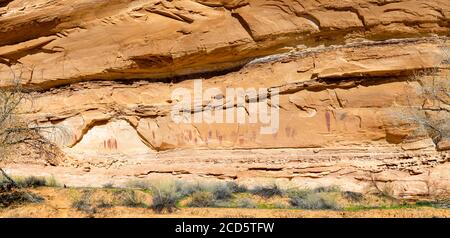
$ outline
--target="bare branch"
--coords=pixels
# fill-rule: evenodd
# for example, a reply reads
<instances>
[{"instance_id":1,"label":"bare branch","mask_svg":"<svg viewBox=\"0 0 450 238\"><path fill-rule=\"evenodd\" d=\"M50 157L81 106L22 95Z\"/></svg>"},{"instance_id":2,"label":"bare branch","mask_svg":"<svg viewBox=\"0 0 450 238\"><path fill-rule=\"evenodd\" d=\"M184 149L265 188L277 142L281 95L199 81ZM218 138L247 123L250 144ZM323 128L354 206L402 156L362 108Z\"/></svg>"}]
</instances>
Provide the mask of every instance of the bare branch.
<instances>
[{"instance_id":1,"label":"bare branch","mask_svg":"<svg viewBox=\"0 0 450 238\"><path fill-rule=\"evenodd\" d=\"M407 105L403 107L395 107L392 114L395 120L405 123L414 125L417 127L412 136L416 136L420 134L426 134L437 144L444 138L450 139L450 77L441 74L441 68L447 68L450 61L450 50L446 47L441 47L443 56L442 64L433 69L416 73L412 78L411 81L419 83L415 95L407 95Z\"/></svg>"},{"instance_id":2,"label":"bare branch","mask_svg":"<svg viewBox=\"0 0 450 238\"><path fill-rule=\"evenodd\" d=\"M19 80L13 78L13 80L9 87L0 88L0 162L10 157L15 157L15 152L19 152L18 148L27 148L33 152L38 154L47 159L54 159L57 155L59 151L57 146L44 135L54 133L54 130L59 128L52 126L42 126L27 119L20 110L21 105L31 100L30 94L23 89ZM4 177L5 175L4 171L0 169Z\"/></svg>"}]
</instances>

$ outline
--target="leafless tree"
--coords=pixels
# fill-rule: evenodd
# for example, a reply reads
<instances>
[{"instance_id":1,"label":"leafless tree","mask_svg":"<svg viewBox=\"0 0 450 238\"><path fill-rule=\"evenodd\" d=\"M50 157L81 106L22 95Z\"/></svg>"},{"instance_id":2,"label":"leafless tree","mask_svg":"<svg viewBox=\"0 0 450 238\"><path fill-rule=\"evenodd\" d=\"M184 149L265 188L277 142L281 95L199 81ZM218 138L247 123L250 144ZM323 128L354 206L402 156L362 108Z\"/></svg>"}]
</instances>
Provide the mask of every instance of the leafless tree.
<instances>
[{"instance_id":1,"label":"leafless tree","mask_svg":"<svg viewBox=\"0 0 450 238\"><path fill-rule=\"evenodd\" d=\"M22 104L28 101L31 101L31 96L21 85L19 80L14 79L10 85L6 87L0 88L0 162L4 162L9 158L14 157L19 150L24 149L29 149L35 152L42 153L42 156L49 158L56 156L58 151L56 146L48 139L44 136L44 133L51 133L56 128L52 126L39 126L38 124L26 119L24 112L20 109ZM0 166L0 172L13 186L17 186L13 179L7 175L5 171Z\"/></svg>"},{"instance_id":2,"label":"leafless tree","mask_svg":"<svg viewBox=\"0 0 450 238\"><path fill-rule=\"evenodd\" d=\"M368 181L369 183L367 188L367 192L373 193L384 197L394 201L399 199L396 197L395 193L395 189L394 184L390 181L383 181L380 179L378 177L375 173L371 172Z\"/></svg>"},{"instance_id":3,"label":"leafless tree","mask_svg":"<svg viewBox=\"0 0 450 238\"><path fill-rule=\"evenodd\" d=\"M437 66L436 68L416 73L411 80L418 83L417 91L412 95L407 95L407 105L404 107L396 107L393 113L394 118L398 120L415 126L415 130L413 132L413 136L424 134L428 135L437 146L442 139L450 139L450 77L448 74L442 73L442 69L448 69L450 62L450 50L446 47L441 47L444 57L441 65Z\"/></svg>"}]
</instances>

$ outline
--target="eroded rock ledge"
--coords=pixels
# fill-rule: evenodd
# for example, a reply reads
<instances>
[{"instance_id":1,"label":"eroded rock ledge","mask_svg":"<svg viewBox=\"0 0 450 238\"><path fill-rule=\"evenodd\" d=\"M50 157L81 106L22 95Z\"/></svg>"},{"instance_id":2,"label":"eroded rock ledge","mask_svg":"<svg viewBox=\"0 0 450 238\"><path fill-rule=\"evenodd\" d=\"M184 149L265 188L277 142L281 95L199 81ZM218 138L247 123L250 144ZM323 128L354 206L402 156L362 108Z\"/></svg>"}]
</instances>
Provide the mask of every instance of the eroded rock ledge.
<instances>
[{"instance_id":1,"label":"eroded rock ledge","mask_svg":"<svg viewBox=\"0 0 450 238\"><path fill-rule=\"evenodd\" d=\"M419 86L417 82L410 82L411 75L415 72L436 67L442 59L442 46L447 38L417 38L378 42L357 43L341 46L323 47L265 57L251 62L237 71L209 77L203 81L203 88L218 87L224 93L226 88L259 88L278 89L280 94L280 126L277 134L269 135L259 134L260 123L250 124L227 123L209 124L205 123L177 124L172 121L171 112L176 102L172 101L171 94L177 88L194 89L193 81L188 78L175 80L170 82L154 82L150 80L142 80L131 82L113 82L95 81L80 83L36 93L33 117L37 122L60 125L68 129L70 136L60 139L73 150L98 150L101 145L106 152L112 148L120 150L159 151L174 149L200 148L219 149L262 148L301 148L358 145L398 144L405 140L411 131L394 124L392 119L395 108L406 105L408 99ZM234 110L237 105L224 102L223 111ZM421 145L425 148L434 145L429 142ZM442 67L441 74L447 74L447 69ZM207 100L201 104L207 105L212 102Z\"/></svg>"},{"instance_id":2,"label":"eroded rock ledge","mask_svg":"<svg viewBox=\"0 0 450 238\"><path fill-rule=\"evenodd\" d=\"M449 35L450 6L447 0L428 1L424 0L378 1L369 0L347 1L294 1L290 0L276 1L247 0L243 1L196 1L192 0L160 1L104 0L100 1L78 0L38 1L15 0L5 2L0 7L0 60L3 64L0 69L0 80L11 78L11 71L6 65L10 66L17 75L21 74L30 84L45 88L82 81L104 79L163 78L195 73L221 70L241 65L256 57L322 45L335 45L364 40L385 40L395 38L416 37L433 34Z\"/></svg>"},{"instance_id":3,"label":"eroded rock ledge","mask_svg":"<svg viewBox=\"0 0 450 238\"><path fill-rule=\"evenodd\" d=\"M260 178L287 180L299 185L339 184L359 191L374 173L381 182L395 182L400 194L423 194L425 180L431 177L441 182L444 188L449 186L448 153L439 151L429 136L413 134L411 125L403 124L393 118L396 109L413 102L420 104L416 95L419 84L410 80L412 75L428 69L437 69L435 76L448 77L448 65L440 64L445 57L444 49L450 47L450 3L446 0L399 0L391 1L359 0L355 1L313 0L300 1L282 0L275 1L247 0L226 1L216 0L162 0L156 1L108 0L94 1L82 0L9 0L0 2L0 88L9 85L12 78L20 79L24 86L33 89L34 102L29 117L40 124L49 124L64 128L66 133L56 134L56 140L67 155L58 168L46 168L43 173L55 170L67 184L82 185L96 184L161 174L194 178L231 179L258 183ZM193 89L195 79L202 79L204 88L263 88L280 91L280 126L277 133L270 135L259 134L260 124L216 124L198 123L176 124L171 119L170 114L175 102L170 96L176 88ZM9 167L17 173L37 169L28 163L29 167ZM236 104L223 104L222 110L234 110ZM212 100L204 99L201 105L208 105Z\"/></svg>"}]
</instances>

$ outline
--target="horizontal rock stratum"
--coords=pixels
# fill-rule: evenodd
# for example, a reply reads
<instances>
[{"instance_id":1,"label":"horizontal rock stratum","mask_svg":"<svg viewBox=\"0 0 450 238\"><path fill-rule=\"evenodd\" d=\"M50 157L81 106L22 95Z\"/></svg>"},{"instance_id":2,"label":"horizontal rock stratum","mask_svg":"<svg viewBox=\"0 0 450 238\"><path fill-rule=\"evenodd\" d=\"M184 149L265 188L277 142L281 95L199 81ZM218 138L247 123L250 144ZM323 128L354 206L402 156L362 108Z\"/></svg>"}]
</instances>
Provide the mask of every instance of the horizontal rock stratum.
<instances>
[{"instance_id":1,"label":"horizontal rock stratum","mask_svg":"<svg viewBox=\"0 0 450 238\"><path fill-rule=\"evenodd\" d=\"M83 81L144 78L157 80L182 75L231 69L243 65L253 58L278 53L305 49L313 47L335 45L371 40L381 41L396 38L418 37L432 34L449 35L450 3L445 0L378 1L370 0L344 1L293 1L289 0L275 1L250 0L236 1L197 1L193 0L155 1L109 0L92 1L88 0L60 0L56 1L40 0L30 1L24 0L2 1L0 16L0 57L2 63L21 73L23 78L30 79L27 83L46 88ZM11 77L11 71L6 67L1 67L1 80Z\"/></svg>"},{"instance_id":2,"label":"horizontal rock stratum","mask_svg":"<svg viewBox=\"0 0 450 238\"><path fill-rule=\"evenodd\" d=\"M429 135L412 133L415 127L395 120L395 109L409 106L411 101L420 106L419 82L412 80L413 76L422 75L423 80L431 80L435 77L448 77L448 64L444 64L450 43L450 2L446 0L266 0L159 0L32 0L0 0L0 87L7 87L14 78L33 91L33 105L28 117L42 125L56 125L65 131L52 135L66 155L58 167L39 170L32 166L11 166L9 170L19 173L26 171L59 174L65 183L79 185L96 184L136 177L144 178L157 174L168 174L179 177L231 179L255 184L262 180L288 180L296 184L309 186L338 184L353 190L361 190L369 183L375 181L393 183L399 194L418 195L426 193L429 179L439 181L439 186L445 190L450 186L449 157L444 140L439 148ZM199 79L204 89L215 87L224 93L227 88L263 88L270 92L279 92L279 126L275 134L260 134L261 123L174 123L171 113L176 101L171 97L175 89L180 88L192 90ZM193 115L204 112L213 100L225 96L219 93L202 99L200 109L184 108ZM219 107L224 112L237 109L238 105L225 103ZM273 102L270 94L263 102L271 108ZM252 98L242 107L249 114ZM419 74L433 68L434 76Z\"/></svg>"}]
</instances>

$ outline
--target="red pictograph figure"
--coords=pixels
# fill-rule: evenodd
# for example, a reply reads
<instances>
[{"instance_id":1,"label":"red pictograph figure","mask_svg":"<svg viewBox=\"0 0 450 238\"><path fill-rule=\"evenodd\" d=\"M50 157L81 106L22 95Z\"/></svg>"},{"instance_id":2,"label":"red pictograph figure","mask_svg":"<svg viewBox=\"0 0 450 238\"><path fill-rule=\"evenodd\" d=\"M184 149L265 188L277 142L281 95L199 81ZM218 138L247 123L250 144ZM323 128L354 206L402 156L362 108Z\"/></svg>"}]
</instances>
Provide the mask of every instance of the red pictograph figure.
<instances>
[{"instance_id":1,"label":"red pictograph figure","mask_svg":"<svg viewBox=\"0 0 450 238\"><path fill-rule=\"evenodd\" d=\"M103 142L103 145L105 149L109 149L111 150L116 149L118 148L118 144L116 139L114 138L110 139L109 139Z\"/></svg>"},{"instance_id":2,"label":"red pictograph figure","mask_svg":"<svg viewBox=\"0 0 450 238\"><path fill-rule=\"evenodd\" d=\"M331 116L329 111L326 111L325 116L327 129L329 133L331 130Z\"/></svg>"}]
</instances>

